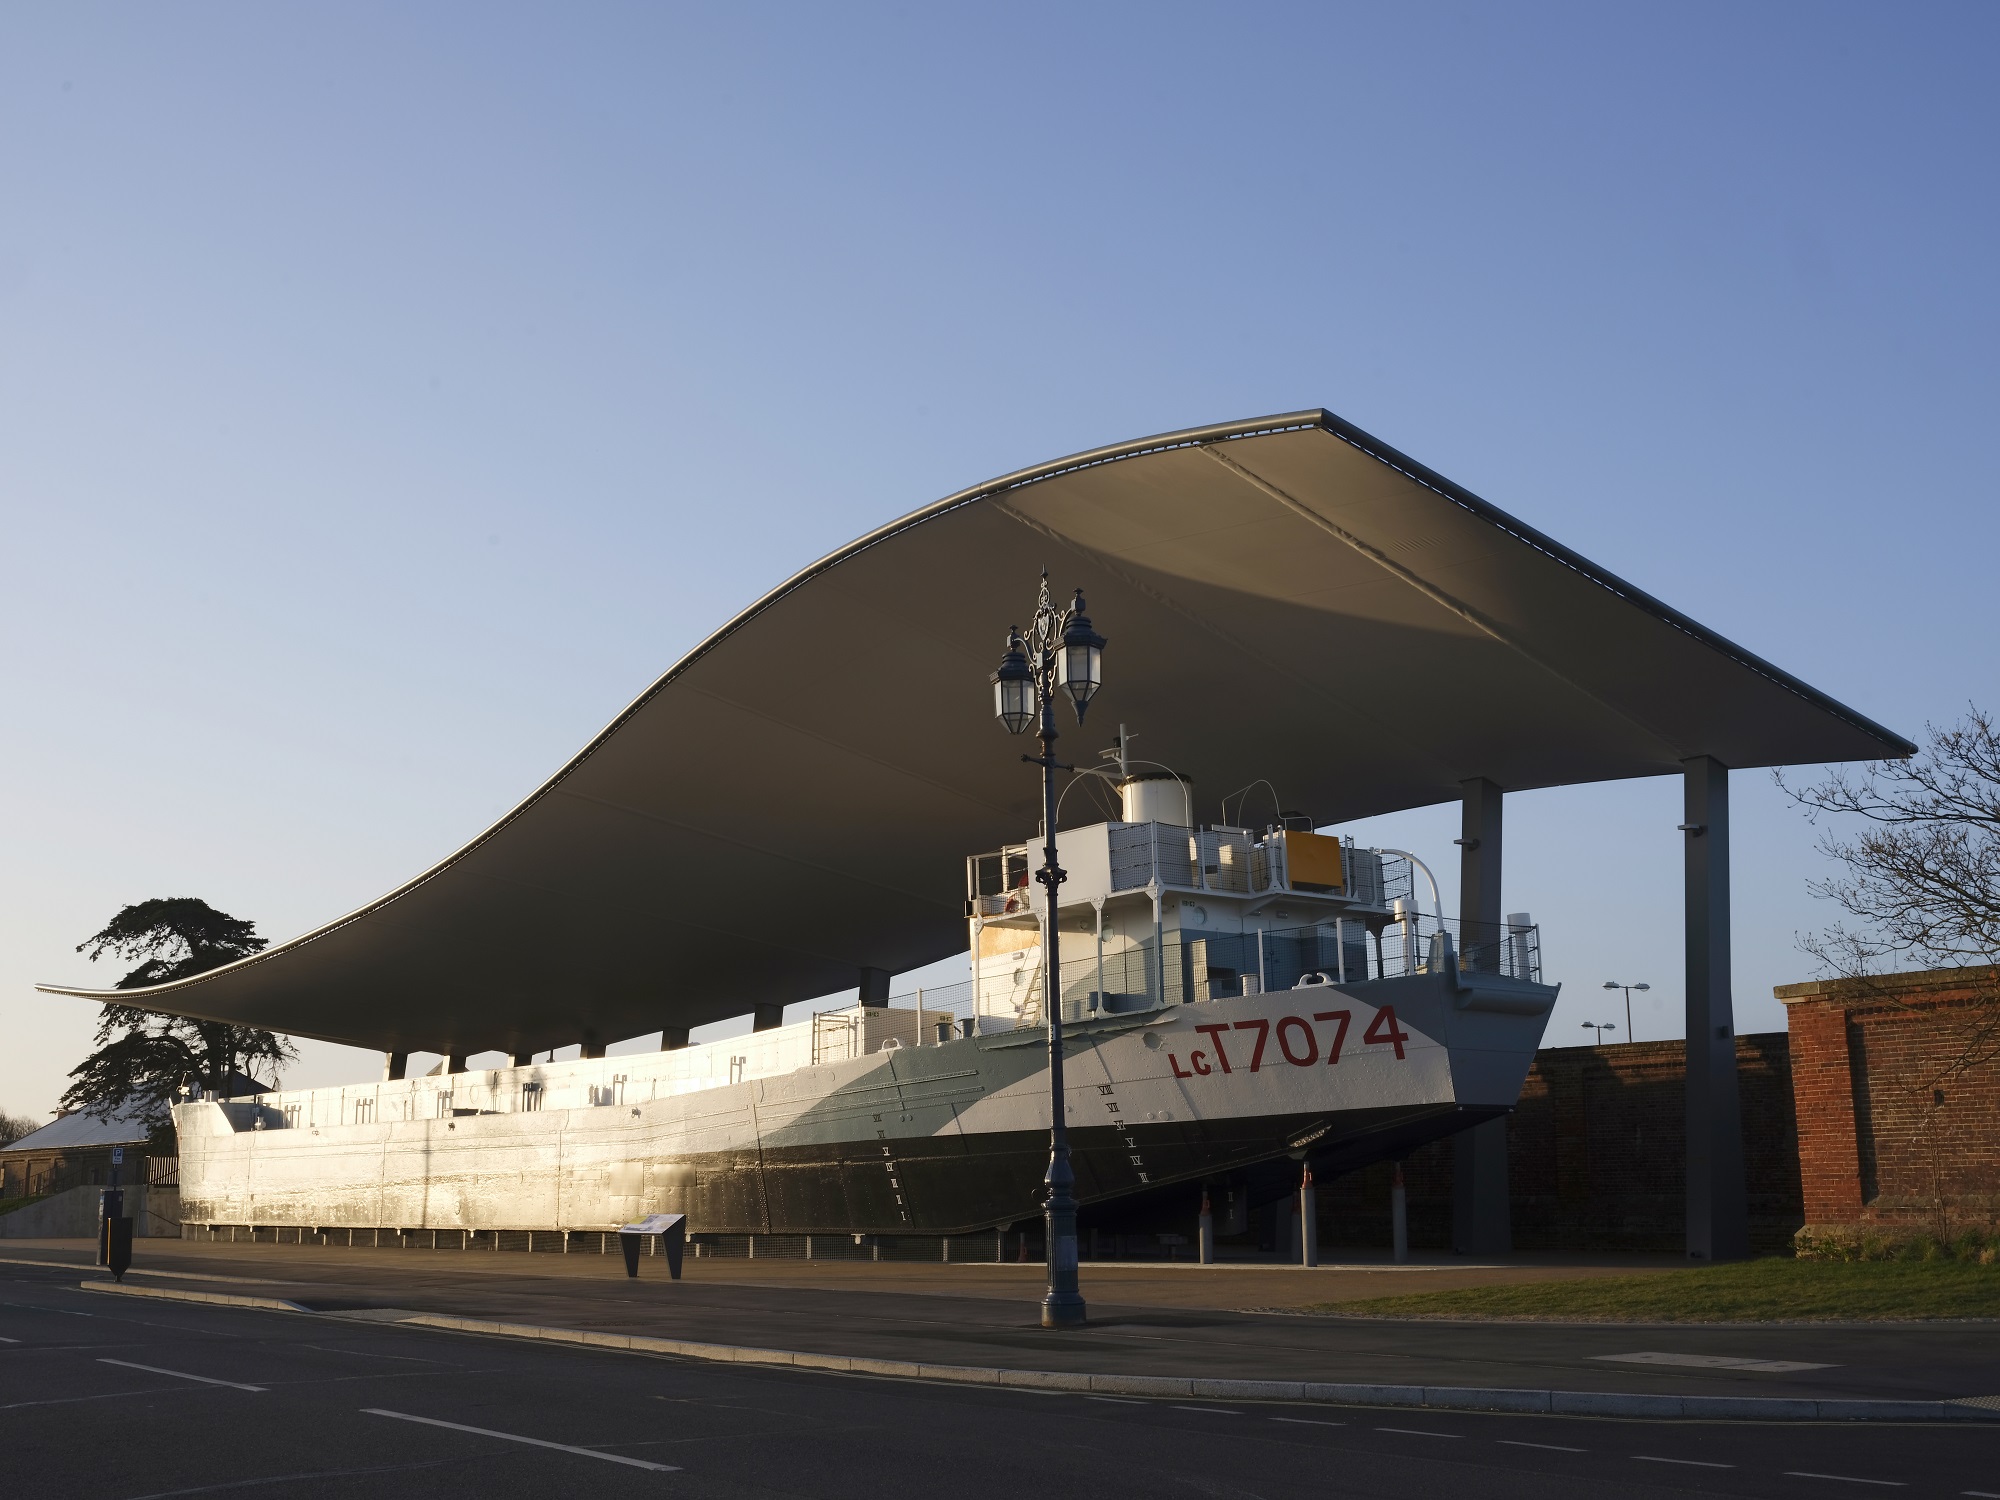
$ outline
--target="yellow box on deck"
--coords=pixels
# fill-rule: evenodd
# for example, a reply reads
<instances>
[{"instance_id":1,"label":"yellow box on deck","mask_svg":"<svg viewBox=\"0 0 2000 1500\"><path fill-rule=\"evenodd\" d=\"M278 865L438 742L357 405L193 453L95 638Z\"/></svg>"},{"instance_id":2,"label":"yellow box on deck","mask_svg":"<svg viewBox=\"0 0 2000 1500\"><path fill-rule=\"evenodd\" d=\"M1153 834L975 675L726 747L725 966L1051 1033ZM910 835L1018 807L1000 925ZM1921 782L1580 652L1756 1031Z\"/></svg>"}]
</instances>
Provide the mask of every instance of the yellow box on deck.
<instances>
[{"instance_id":1,"label":"yellow box on deck","mask_svg":"<svg viewBox=\"0 0 2000 1500\"><path fill-rule=\"evenodd\" d=\"M1291 886L1297 888L1327 891L1344 890L1343 846L1338 838L1315 833L1286 830L1280 833L1286 852L1286 866Z\"/></svg>"}]
</instances>

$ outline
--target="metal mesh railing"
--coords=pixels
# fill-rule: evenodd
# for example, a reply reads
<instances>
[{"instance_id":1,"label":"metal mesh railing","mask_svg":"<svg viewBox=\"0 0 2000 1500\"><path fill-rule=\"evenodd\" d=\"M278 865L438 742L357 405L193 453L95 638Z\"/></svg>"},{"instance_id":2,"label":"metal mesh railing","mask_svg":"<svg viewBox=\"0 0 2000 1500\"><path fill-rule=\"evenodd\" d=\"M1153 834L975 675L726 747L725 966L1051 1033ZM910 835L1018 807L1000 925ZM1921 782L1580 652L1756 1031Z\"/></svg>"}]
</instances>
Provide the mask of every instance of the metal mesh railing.
<instances>
[{"instance_id":1,"label":"metal mesh railing","mask_svg":"<svg viewBox=\"0 0 2000 1500\"><path fill-rule=\"evenodd\" d=\"M1539 928L1531 925L1467 924L1415 913L1405 900L1402 920L1370 925L1356 918L1304 927L1233 933L1167 932L1159 944L1148 938L1098 955L1089 936L1065 933L1060 990L1065 1020L1293 988L1305 980L1354 983L1434 972L1454 961L1460 974L1495 974L1539 983L1541 975ZM977 994L971 982L923 991L924 1010L931 1026L960 1034L969 1019L982 1031L1041 1024L1043 977L1038 963L1030 963L1011 979L982 981ZM891 997L890 1008L916 1006L916 996ZM952 1018L948 1025L935 1018L939 1012Z\"/></svg>"},{"instance_id":2,"label":"metal mesh railing","mask_svg":"<svg viewBox=\"0 0 2000 1500\"><path fill-rule=\"evenodd\" d=\"M1196 828L1159 822L1105 824L1111 891L1139 891L1155 881L1166 889L1252 895L1291 888L1285 844L1274 835L1221 826ZM973 857L968 863L968 916L988 919L1019 915L1033 909L1035 898L1031 869L1038 857L1028 846L1011 846L993 854ZM1342 844L1346 894L1362 905L1385 908L1411 893L1412 871L1409 859L1391 852Z\"/></svg>"}]
</instances>

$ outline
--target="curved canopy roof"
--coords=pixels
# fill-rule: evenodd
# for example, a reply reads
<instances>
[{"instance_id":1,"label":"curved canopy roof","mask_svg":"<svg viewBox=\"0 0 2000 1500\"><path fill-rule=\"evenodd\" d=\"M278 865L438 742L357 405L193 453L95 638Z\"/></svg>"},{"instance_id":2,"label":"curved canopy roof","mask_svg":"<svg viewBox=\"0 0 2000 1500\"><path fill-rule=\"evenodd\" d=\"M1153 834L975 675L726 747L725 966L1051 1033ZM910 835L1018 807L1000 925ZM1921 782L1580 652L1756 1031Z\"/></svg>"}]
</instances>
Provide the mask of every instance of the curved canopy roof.
<instances>
[{"instance_id":1,"label":"curved canopy roof","mask_svg":"<svg viewBox=\"0 0 2000 1500\"><path fill-rule=\"evenodd\" d=\"M1315 410L1166 434L1066 458L962 491L864 537L779 586L689 653L541 788L457 853L365 908L261 954L195 978L139 991L44 989L394 1051L525 1051L698 1024L853 987L863 966L903 973L963 947L963 857L1031 834L1039 784L992 715L988 680L1010 622L1025 622L1041 569L1063 595L1079 584L1110 646L1090 728L1068 732L1058 752L1088 762L1119 720L1145 733L1135 747L1195 781L1204 821L1221 818L1213 799L1259 776L1319 825L1456 798L1462 780L1483 776L1510 790L1670 773L1695 754L1740 767L1905 756L1908 742L1664 605L1329 413Z\"/></svg>"}]
</instances>

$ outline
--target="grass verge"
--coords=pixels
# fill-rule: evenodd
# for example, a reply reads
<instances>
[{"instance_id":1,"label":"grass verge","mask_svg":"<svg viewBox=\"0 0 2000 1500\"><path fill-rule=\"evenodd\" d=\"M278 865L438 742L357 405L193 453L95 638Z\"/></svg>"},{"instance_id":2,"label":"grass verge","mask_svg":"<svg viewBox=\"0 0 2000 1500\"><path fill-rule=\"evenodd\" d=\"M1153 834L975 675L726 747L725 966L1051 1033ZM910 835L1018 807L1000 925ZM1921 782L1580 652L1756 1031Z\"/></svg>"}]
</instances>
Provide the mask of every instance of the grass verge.
<instances>
[{"instance_id":1,"label":"grass verge","mask_svg":"<svg viewBox=\"0 0 2000 1500\"><path fill-rule=\"evenodd\" d=\"M1384 1318L1473 1318L1669 1322L2000 1318L2000 1268L1960 1262L1832 1262L1771 1258L1746 1262L1622 1277L1541 1282L1319 1304L1300 1311Z\"/></svg>"}]
</instances>

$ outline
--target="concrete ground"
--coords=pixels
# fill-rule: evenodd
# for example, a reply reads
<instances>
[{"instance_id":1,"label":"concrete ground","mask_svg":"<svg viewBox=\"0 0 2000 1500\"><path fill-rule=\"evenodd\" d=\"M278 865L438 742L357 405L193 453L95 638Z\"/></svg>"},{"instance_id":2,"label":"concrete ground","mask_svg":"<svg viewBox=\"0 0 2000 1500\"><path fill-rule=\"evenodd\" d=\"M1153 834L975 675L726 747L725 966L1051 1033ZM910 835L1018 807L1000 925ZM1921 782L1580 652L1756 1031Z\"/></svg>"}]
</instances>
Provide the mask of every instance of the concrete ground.
<instances>
[{"instance_id":1,"label":"concrete ground","mask_svg":"<svg viewBox=\"0 0 2000 1500\"><path fill-rule=\"evenodd\" d=\"M207 1495L509 1500L615 1487L620 1494L878 1500L1146 1497L1425 1497L1446 1493L1515 1500L1722 1495L1810 1500L1895 1486L1912 1495L2000 1496L2000 1433L1974 1425L1713 1424L1431 1412L1235 1401L1139 1400L716 1365L285 1314L106 1296L80 1290L78 1269L0 1263L0 1471L9 1500L150 1500ZM676 1315L675 1293L714 1309L757 1302L807 1309L858 1300L867 1309L1006 1312L1004 1299L700 1282L619 1288L576 1274L475 1273L460 1265L378 1271L399 1290L440 1297L453 1276L475 1300L559 1294L612 1316L656 1320ZM326 1272L261 1253L244 1271L314 1274L314 1290L335 1284ZM1202 1319L1129 1307L1114 1316L1170 1329ZM194 1275L231 1274L241 1258L184 1258ZM1306 1321L1268 1319L1225 1327L1263 1330Z\"/></svg>"},{"instance_id":2,"label":"concrete ground","mask_svg":"<svg viewBox=\"0 0 2000 1500\"><path fill-rule=\"evenodd\" d=\"M132 1282L279 1297L322 1311L398 1308L478 1319L884 1359L1093 1373L1824 1399L1943 1400L2000 1395L2000 1339L1987 1323L1687 1326L1353 1320L1244 1311L1338 1297L1338 1287L1445 1277L1573 1275L1629 1269L1606 1264L1413 1271L1096 1265L1082 1276L1092 1315L1088 1329L1057 1334L1038 1327L1042 1267L687 1260L683 1282L668 1281L662 1260L644 1261L639 1281L627 1280L617 1256L156 1243L141 1252ZM88 1245L7 1246L10 1255L87 1266ZM1780 1368L1679 1361L1751 1361Z\"/></svg>"}]
</instances>

